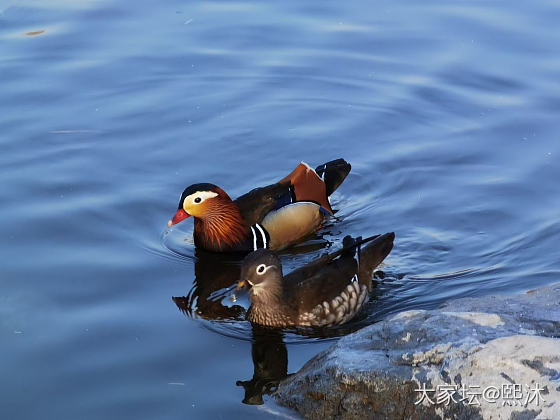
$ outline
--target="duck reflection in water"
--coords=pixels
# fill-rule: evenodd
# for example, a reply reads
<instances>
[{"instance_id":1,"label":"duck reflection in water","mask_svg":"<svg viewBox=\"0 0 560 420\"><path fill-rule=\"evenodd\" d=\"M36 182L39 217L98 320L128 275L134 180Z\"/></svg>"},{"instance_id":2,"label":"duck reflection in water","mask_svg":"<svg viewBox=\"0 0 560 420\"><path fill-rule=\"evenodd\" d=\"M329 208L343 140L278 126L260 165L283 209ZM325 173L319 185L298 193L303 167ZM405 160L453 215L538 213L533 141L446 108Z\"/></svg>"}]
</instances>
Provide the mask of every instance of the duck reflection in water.
<instances>
[{"instance_id":1,"label":"duck reflection in water","mask_svg":"<svg viewBox=\"0 0 560 420\"><path fill-rule=\"evenodd\" d=\"M192 287L186 296L171 297L181 311L190 317L198 317L209 320L244 320L245 310L242 306L234 304L230 306L223 304L232 294L230 290L240 275L240 265L243 255L210 253L202 250L196 250L195 273L195 278Z\"/></svg>"},{"instance_id":2,"label":"duck reflection in water","mask_svg":"<svg viewBox=\"0 0 560 420\"><path fill-rule=\"evenodd\" d=\"M254 371L252 379L245 381L238 380L235 385L244 387L245 394L242 403L250 405L259 405L263 404L263 395L268 395L274 392L280 382L288 376L287 370L288 366L288 354L286 346L283 340L283 334L281 331L253 325L252 358L254 367Z\"/></svg>"}]
</instances>

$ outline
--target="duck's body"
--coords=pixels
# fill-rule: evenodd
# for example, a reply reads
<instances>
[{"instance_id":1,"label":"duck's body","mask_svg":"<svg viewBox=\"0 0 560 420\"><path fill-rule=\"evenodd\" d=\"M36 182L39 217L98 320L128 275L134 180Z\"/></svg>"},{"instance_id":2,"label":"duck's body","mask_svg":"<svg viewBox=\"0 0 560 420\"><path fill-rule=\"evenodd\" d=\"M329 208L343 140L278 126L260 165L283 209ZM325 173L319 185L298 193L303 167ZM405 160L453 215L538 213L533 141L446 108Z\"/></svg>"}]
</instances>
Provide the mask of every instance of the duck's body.
<instances>
[{"instance_id":1,"label":"duck's body","mask_svg":"<svg viewBox=\"0 0 560 420\"><path fill-rule=\"evenodd\" d=\"M350 171L351 166L341 158L320 166L314 170L303 162L290 174L278 182L265 187L255 189L233 201L221 188L211 184L193 184L182 193L177 212L168 225L172 226L190 216L194 216L194 239L195 247L214 252L247 252L262 248L280 250L300 241L307 236L319 229L325 217L333 213L328 197L342 182Z\"/></svg>"},{"instance_id":2,"label":"duck's body","mask_svg":"<svg viewBox=\"0 0 560 420\"><path fill-rule=\"evenodd\" d=\"M248 320L256 324L273 327L287 327L330 326L347 322L359 312L365 302L372 288L372 272L391 251L395 233L388 233L363 240L353 240L349 237L345 238L343 249L334 253L326 255L283 277L280 261L275 254L267 250L258 250L247 256L242 266L240 286L246 284L251 285L250 296L252 304L247 315ZM363 246L365 242L371 242Z\"/></svg>"}]
</instances>

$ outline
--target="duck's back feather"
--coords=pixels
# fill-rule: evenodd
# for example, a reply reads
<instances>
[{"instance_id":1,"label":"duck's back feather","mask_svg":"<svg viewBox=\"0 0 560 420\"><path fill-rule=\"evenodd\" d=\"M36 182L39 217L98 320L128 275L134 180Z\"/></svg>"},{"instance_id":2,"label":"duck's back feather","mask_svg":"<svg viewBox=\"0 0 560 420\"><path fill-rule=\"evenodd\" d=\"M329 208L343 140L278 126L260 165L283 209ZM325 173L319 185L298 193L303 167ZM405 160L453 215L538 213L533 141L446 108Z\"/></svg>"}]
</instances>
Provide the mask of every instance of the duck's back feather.
<instances>
[{"instance_id":1,"label":"duck's back feather","mask_svg":"<svg viewBox=\"0 0 560 420\"><path fill-rule=\"evenodd\" d=\"M277 183L254 189L234 200L248 225L260 223L269 212L297 202L315 202L329 213L333 213L328 199L327 186L329 195L342 181L348 172L335 174L335 170L342 171L339 167L343 162L345 171L350 171L350 165L340 159L320 166L322 177L330 176L336 178L336 185L329 181L328 186L315 170L302 161L290 174Z\"/></svg>"},{"instance_id":2,"label":"duck's back feather","mask_svg":"<svg viewBox=\"0 0 560 420\"><path fill-rule=\"evenodd\" d=\"M261 222L268 213L277 208L279 203L284 202L290 197L290 185L272 184L265 187L257 188L239 197L234 201L238 206L242 216L249 226Z\"/></svg>"},{"instance_id":3,"label":"duck's back feather","mask_svg":"<svg viewBox=\"0 0 560 420\"><path fill-rule=\"evenodd\" d=\"M294 187L295 195L297 201L310 201L318 204L332 214L333 212L329 202L325 183L315 171L315 170L302 161L288 176L279 181L279 184L286 185L290 185Z\"/></svg>"}]
</instances>

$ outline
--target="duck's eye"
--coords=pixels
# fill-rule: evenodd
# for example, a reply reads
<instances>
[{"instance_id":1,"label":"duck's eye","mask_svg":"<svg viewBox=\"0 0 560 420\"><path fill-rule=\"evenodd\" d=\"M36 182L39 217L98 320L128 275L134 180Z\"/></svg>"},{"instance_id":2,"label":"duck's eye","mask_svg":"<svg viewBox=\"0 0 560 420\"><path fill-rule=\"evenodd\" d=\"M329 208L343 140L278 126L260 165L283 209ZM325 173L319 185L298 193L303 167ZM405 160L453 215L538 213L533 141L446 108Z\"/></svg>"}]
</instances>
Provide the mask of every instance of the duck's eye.
<instances>
[{"instance_id":1,"label":"duck's eye","mask_svg":"<svg viewBox=\"0 0 560 420\"><path fill-rule=\"evenodd\" d=\"M198 204L199 203L203 200L199 197L196 197L194 200L194 202Z\"/></svg>"},{"instance_id":2,"label":"duck's eye","mask_svg":"<svg viewBox=\"0 0 560 420\"><path fill-rule=\"evenodd\" d=\"M260 264L257 268L256 270L257 274L261 275L266 271L266 267L265 264Z\"/></svg>"}]
</instances>

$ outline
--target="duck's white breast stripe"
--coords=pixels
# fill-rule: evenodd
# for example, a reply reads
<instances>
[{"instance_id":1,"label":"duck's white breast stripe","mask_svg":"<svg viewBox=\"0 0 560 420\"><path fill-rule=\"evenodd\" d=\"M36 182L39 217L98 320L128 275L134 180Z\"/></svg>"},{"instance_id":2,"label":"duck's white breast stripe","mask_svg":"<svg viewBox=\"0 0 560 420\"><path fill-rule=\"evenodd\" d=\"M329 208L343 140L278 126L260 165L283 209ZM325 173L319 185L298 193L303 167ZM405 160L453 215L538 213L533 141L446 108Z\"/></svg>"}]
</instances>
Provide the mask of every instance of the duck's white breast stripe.
<instances>
[{"instance_id":1,"label":"duck's white breast stripe","mask_svg":"<svg viewBox=\"0 0 560 420\"><path fill-rule=\"evenodd\" d=\"M263 248L267 249L267 244L266 235L262 227L258 224L254 225L256 226L260 233L262 238L263 244Z\"/></svg>"},{"instance_id":2,"label":"duck's white breast stripe","mask_svg":"<svg viewBox=\"0 0 560 420\"><path fill-rule=\"evenodd\" d=\"M253 227L251 225L250 227L253 237L253 250L256 251L258 249L257 244L257 240L256 233Z\"/></svg>"}]
</instances>

